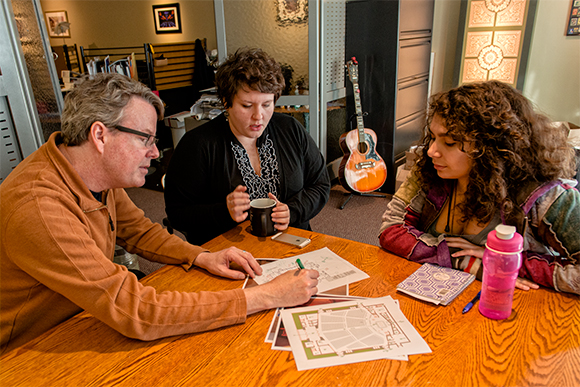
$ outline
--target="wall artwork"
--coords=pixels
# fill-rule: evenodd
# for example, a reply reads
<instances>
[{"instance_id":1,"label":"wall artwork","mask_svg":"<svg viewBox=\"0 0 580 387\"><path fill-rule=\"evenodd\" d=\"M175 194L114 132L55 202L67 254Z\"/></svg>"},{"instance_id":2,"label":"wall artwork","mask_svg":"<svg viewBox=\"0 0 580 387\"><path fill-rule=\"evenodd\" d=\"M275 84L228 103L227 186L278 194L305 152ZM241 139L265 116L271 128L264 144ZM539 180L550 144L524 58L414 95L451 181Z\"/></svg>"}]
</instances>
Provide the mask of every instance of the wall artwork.
<instances>
[{"instance_id":1,"label":"wall artwork","mask_svg":"<svg viewBox=\"0 0 580 387\"><path fill-rule=\"evenodd\" d=\"M49 11L45 13L47 30L50 38L70 38L70 25L66 11Z\"/></svg>"},{"instance_id":2,"label":"wall artwork","mask_svg":"<svg viewBox=\"0 0 580 387\"><path fill-rule=\"evenodd\" d=\"M308 0L276 0L277 18L276 18L279 25L284 26L295 24L303 24L308 22Z\"/></svg>"},{"instance_id":3,"label":"wall artwork","mask_svg":"<svg viewBox=\"0 0 580 387\"><path fill-rule=\"evenodd\" d=\"M572 4L569 17L568 22L566 29L566 36L576 36L580 35L580 0L572 0Z\"/></svg>"},{"instance_id":4,"label":"wall artwork","mask_svg":"<svg viewBox=\"0 0 580 387\"><path fill-rule=\"evenodd\" d=\"M182 33L179 3L173 3L171 4L157 5L153 5L153 9L155 26L155 30L157 34L170 33Z\"/></svg>"}]
</instances>

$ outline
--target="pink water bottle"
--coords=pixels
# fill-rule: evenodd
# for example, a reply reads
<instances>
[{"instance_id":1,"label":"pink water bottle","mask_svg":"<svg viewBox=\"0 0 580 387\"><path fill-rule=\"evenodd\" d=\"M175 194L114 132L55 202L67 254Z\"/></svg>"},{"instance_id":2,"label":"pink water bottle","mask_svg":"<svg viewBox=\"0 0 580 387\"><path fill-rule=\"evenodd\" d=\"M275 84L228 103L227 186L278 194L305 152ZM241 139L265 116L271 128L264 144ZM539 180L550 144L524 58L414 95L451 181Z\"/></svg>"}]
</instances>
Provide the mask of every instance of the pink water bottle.
<instances>
[{"instance_id":1,"label":"pink water bottle","mask_svg":"<svg viewBox=\"0 0 580 387\"><path fill-rule=\"evenodd\" d=\"M507 318L511 315L513 296L515 284L522 261L521 252L523 248L523 239L521 235L517 233L515 227L501 224L488 234L486 246L483 256L483 276L481 296L479 306L479 310L481 314L489 318L498 320Z\"/></svg>"}]
</instances>

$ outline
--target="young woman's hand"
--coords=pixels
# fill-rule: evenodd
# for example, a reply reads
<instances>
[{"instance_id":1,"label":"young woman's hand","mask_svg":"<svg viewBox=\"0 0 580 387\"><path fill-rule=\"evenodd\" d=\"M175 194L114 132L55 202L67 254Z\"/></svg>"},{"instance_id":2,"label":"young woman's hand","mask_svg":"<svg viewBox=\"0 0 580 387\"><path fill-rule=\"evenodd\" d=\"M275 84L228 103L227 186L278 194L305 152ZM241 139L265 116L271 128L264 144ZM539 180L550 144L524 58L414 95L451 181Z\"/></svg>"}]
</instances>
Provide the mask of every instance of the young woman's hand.
<instances>
[{"instance_id":1,"label":"young woman's hand","mask_svg":"<svg viewBox=\"0 0 580 387\"><path fill-rule=\"evenodd\" d=\"M483 258L484 247L475 245L468 241L460 237L446 237L445 239L449 247L457 248L461 249L461 250L451 255L454 257L471 256L478 258ZM515 287L522 290L538 289L539 285L527 279L517 277Z\"/></svg>"},{"instance_id":2,"label":"young woman's hand","mask_svg":"<svg viewBox=\"0 0 580 387\"><path fill-rule=\"evenodd\" d=\"M483 258L483 253L485 249L483 246L478 246L460 237L445 237L448 247L459 248L460 250L452 254L452 257L456 257L471 256L478 258Z\"/></svg>"},{"instance_id":3,"label":"young woman's hand","mask_svg":"<svg viewBox=\"0 0 580 387\"><path fill-rule=\"evenodd\" d=\"M524 278L518 277L516 280L515 287L519 289L527 291L527 290L534 289L539 289L539 285L535 283L530 280Z\"/></svg>"}]
</instances>

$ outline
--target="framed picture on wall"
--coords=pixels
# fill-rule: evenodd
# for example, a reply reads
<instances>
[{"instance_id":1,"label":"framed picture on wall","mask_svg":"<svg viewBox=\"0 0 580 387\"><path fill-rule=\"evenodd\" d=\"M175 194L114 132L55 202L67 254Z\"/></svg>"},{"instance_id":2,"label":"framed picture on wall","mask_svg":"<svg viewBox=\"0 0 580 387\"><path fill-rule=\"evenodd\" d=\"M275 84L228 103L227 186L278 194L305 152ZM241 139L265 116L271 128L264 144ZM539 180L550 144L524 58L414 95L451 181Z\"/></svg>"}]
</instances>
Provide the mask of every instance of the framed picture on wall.
<instances>
[{"instance_id":1,"label":"framed picture on wall","mask_svg":"<svg viewBox=\"0 0 580 387\"><path fill-rule=\"evenodd\" d=\"M580 35L580 0L572 0L572 4L568 21L566 32L566 36L575 36Z\"/></svg>"},{"instance_id":2,"label":"framed picture on wall","mask_svg":"<svg viewBox=\"0 0 580 387\"><path fill-rule=\"evenodd\" d=\"M66 11L49 11L45 12L46 22L47 29L50 37L55 38L59 37L64 38L70 38L70 25Z\"/></svg>"},{"instance_id":3,"label":"framed picture on wall","mask_svg":"<svg viewBox=\"0 0 580 387\"><path fill-rule=\"evenodd\" d=\"M153 5L154 20L155 26L155 30L157 34L170 33L181 33L182 31L181 27L180 12L179 3L173 3L171 4L157 5Z\"/></svg>"}]
</instances>

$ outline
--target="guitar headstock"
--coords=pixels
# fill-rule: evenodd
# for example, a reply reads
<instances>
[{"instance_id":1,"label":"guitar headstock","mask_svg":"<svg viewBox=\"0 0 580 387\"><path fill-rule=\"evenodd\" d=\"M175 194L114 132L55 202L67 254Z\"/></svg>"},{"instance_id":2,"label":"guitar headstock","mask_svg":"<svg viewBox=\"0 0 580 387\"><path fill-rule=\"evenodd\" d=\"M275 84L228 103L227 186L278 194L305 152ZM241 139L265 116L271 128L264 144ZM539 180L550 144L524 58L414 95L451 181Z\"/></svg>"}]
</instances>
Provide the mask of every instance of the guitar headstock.
<instances>
[{"instance_id":1,"label":"guitar headstock","mask_svg":"<svg viewBox=\"0 0 580 387\"><path fill-rule=\"evenodd\" d=\"M346 66L348 70L349 76L350 79L352 83L358 83L358 63L355 57L351 57L353 58L347 62Z\"/></svg>"}]
</instances>

